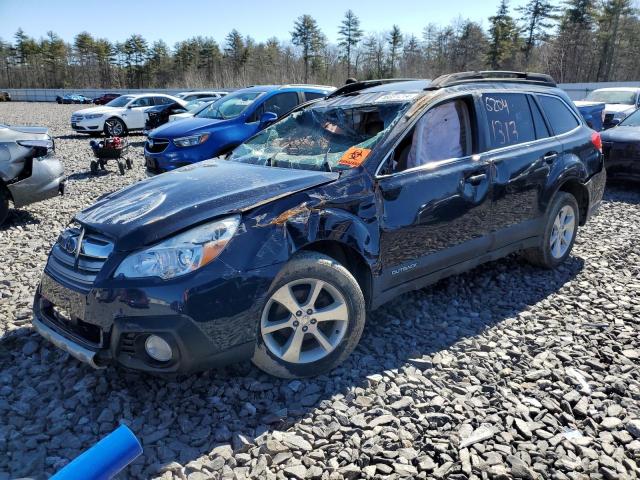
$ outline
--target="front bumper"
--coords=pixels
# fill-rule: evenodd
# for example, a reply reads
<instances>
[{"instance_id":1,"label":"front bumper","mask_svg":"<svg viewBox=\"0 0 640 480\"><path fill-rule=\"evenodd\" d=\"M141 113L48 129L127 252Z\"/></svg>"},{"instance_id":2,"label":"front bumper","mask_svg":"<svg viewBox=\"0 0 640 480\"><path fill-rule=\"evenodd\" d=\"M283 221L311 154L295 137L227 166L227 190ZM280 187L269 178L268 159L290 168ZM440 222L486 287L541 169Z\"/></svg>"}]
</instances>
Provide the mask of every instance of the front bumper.
<instances>
[{"instance_id":1,"label":"front bumper","mask_svg":"<svg viewBox=\"0 0 640 480\"><path fill-rule=\"evenodd\" d=\"M101 132L104 128L104 120L101 116L100 118L86 120L74 121L72 117L71 126L74 131L82 133Z\"/></svg>"},{"instance_id":2,"label":"front bumper","mask_svg":"<svg viewBox=\"0 0 640 480\"><path fill-rule=\"evenodd\" d=\"M146 168L152 174L157 174L169 171L188 165L199 162L215 157L215 152L206 146L206 142L202 145L191 147L179 148L172 145L171 140L165 150L159 153L150 152L145 145L144 155Z\"/></svg>"},{"instance_id":3,"label":"front bumper","mask_svg":"<svg viewBox=\"0 0 640 480\"><path fill-rule=\"evenodd\" d=\"M80 292L64 284L45 271L34 299L34 328L45 338L74 357L96 368L117 364L129 369L160 373L184 373L217 367L251 358L254 349L257 324L262 303L279 266L272 266L244 274L236 272L223 278L213 278L207 274L191 276L180 282L159 282L145 287L93 288L88 292ZM160 336L172 346L173 358L167 362L157 362L147 355L143 345L150 334Z\"/></svg>"},{"instance_id":4,"label":"front bumper","mask_svg":"<svg viewBox=\"0 0 640 480\"><path fill-rule=\"evenodd\" d=\"M60 160L52 156L49 156L32 159L31 176L7 185L10 192L15 207L19 208L29 204L52 198L64 192L64 169Z\"/></svg>"}]
</instances>

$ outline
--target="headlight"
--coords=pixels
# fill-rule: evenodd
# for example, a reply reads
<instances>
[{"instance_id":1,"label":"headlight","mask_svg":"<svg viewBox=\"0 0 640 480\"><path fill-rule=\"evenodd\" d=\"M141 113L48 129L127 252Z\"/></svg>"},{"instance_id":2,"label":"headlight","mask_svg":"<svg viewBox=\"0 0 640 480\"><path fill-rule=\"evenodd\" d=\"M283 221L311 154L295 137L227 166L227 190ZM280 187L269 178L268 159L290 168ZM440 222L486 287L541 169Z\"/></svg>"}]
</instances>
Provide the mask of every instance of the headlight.
<instances>
[{"instance_id":1,"label":"headlight","mask_svg":"<svg viewBox=\"0 0 640 480\"><path fill-rule=\"evenodd\" d=\"M173 139L173 143L178 147L186 147L198 145L204 143L209 137L209 133L201 133L203 134L198 134L190 136Z\"/></svg>"},{"instance_id":2,"label":"headlight","mask_svg":"<svg viewBox=\"0 0 640 480\"><path fill-rule=\"evenodd\" d=\"M33 149L33 156L37 158L38 157L43 157L54 151L54 143L52 139L46 140L29 140L17 141L18 144L24 147Z\"/></svg>"},{"instance_id":3,"label":"headlight","mask_svg":"<svg viewBox=\"0 0 640 480\"><path fill-rule=\"evenodd\" d=\"M90 114L88 115L84 115L84 119L86 120L90 119L94 119L99 118L103 116L103 114Z\"/></svg>"},{"instance_id":4,"label":"headlight","mask_svg":"<svg viewBox=\"0 0 640 480\"><path fill-rule=\"evenodd\" d=\"M189 273L211 262L221 253L236 231L240 221L240 215L235 215L217 221L199 226L170 238L156 245L134 253L124 259L115 273L115 277L122 276L128 278L159 277L163 279L169 279Z\"/></svg>"}]
</instances>

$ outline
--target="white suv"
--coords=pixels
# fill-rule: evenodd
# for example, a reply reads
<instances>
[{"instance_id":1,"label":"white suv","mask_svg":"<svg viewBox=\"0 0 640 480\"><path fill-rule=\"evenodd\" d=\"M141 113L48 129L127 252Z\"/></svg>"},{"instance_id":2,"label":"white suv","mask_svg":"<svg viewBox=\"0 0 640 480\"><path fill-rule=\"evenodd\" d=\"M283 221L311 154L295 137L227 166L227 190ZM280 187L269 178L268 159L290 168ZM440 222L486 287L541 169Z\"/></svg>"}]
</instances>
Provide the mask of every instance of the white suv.
<instances>
[{"instance_id":1,"label":"white suv","mask_svg":"<svg viewBox=\"0 0 640 480\"><path fill-rule=\"evenodd\" d=\"M133 130L142 130L145 125L145 111L154 106L174 103L182 101L170 95L153 93L147 94L125 94L104 105L80 110L73 113L71 117L71 126L76 132L94 134L103 133L107 136L122 136Z\"/></svg>"}]
</instances>

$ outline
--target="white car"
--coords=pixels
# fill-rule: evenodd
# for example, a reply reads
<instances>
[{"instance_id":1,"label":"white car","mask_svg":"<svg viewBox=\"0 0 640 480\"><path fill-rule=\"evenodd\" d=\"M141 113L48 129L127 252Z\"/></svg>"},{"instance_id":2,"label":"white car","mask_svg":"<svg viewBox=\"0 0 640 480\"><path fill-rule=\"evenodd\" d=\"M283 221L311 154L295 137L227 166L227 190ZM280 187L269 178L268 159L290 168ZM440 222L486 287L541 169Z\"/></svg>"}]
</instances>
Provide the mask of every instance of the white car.
<instances>
[{"instance_id":1,"label":"white car","mask_svg":"<svg viewBox=\"0 0 640 480\"><path fill-rule=\"evenodd\" d=\"M589 93L585 100L592 102L598 102L605 103L604 129L609 128L618 124L639 107L640 107L640 88L636 87L609 87L595 90Z\"/></svg>"},{"instance_id":2,"label":"white car","mask_svg":"<svg viewBox=\"0 0 640 480\"><path fill-rule=\"evenodd\" d=\"M175 95L180 98L188 102L194 100L206 97L211 97L220 98L228 93L224 91L192 91L188 92L181 92Z\"/></svg>"},{"instance_id":3,"label":"white car","mask_svg":"<svg viewBox=\"0 0 640 480\"><path fill-rule=\"evenodd\" d=\"M157 93L147 93L143 94L125 94L111 101L105 105L79 110L73 113L71 117L71 125L74 131L81 133L98 134L103 133L107 136L122 136L133 130L142 130L145 126L145 111L152 107L177 102L183 104L183 100L169 95Z\"/></svg>"}]
</instances>

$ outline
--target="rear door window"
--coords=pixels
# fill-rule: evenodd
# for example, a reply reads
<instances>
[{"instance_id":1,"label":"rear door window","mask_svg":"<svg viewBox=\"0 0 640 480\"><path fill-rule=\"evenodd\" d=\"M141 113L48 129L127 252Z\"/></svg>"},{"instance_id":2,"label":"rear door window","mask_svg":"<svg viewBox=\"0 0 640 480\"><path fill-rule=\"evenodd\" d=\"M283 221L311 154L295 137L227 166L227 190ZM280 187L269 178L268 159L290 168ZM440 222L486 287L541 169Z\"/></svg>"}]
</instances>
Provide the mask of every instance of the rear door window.
<instances>
[{"instance_id":1,"label":"rear door window","mask_svg":"<svg viewBox=\"0 0 640 480\"><path fill-rule=\"evenodd\" d=\"M482 95L482 103L486 116L487 127L490 139L490 150L528 142L536 140L536 134L534 122L526 95L518 93L506 93L493 92Z\"/></svg>"},{"instance_id":2,"label":"rear door window","mask_svg":"<svg viewBox=\"0 0 640 480\"><path fill-rule=\"evenodd\" d=\"M555 135L559 135L570 131L579 126L579 122L570 109L560 98L548 95L538 95L538 99Z\"/></svg>"}]
</instances>

